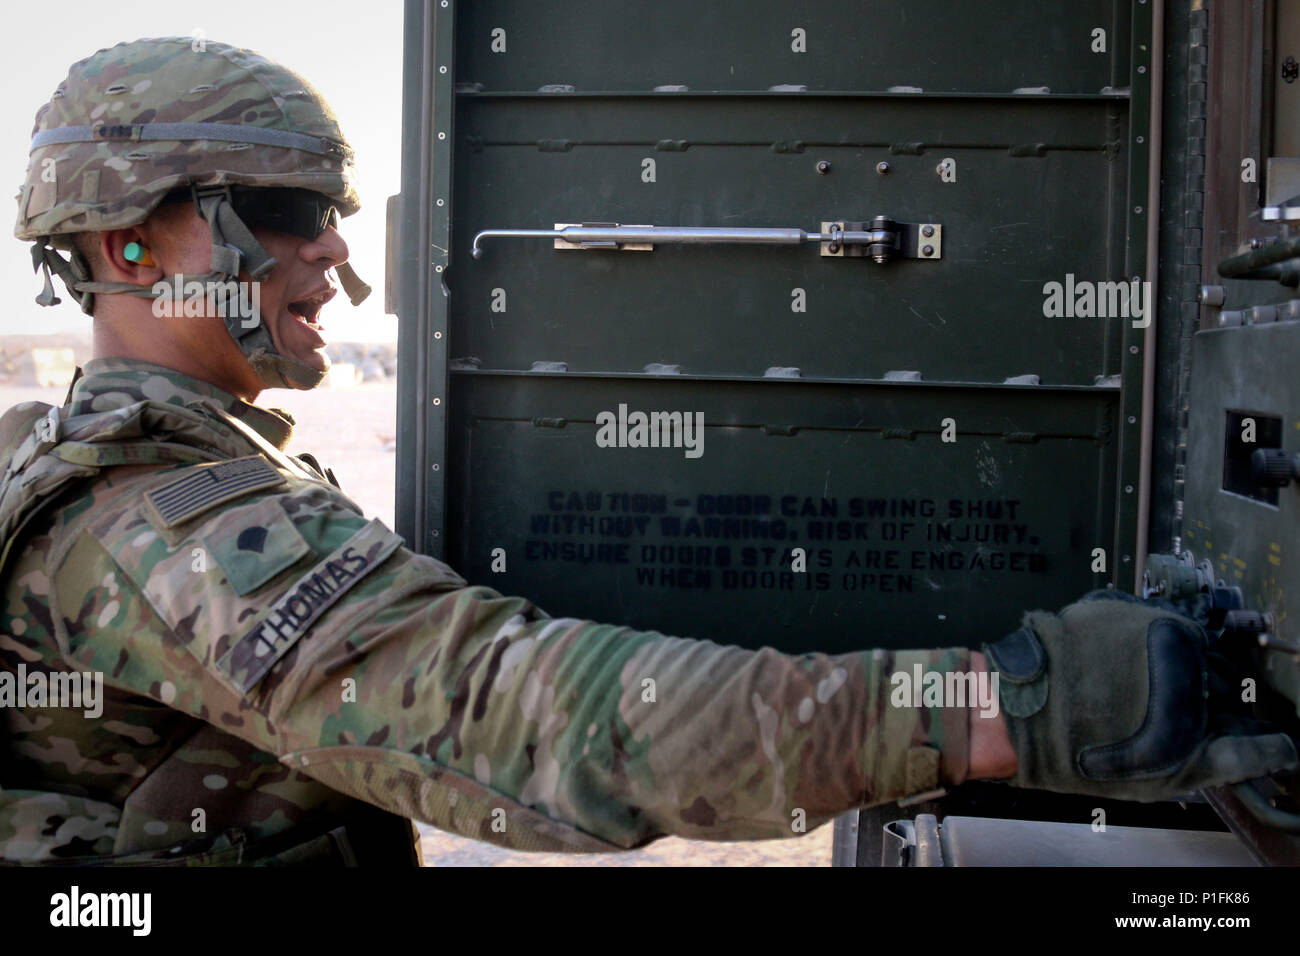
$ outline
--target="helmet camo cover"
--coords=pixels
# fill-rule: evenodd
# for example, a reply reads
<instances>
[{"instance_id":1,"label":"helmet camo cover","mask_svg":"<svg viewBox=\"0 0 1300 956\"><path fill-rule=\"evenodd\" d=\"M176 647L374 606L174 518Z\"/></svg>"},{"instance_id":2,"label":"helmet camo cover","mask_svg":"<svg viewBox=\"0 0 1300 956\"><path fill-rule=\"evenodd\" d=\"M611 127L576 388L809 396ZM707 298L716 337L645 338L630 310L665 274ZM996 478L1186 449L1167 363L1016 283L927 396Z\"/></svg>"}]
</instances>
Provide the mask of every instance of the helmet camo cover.
<instances>
[{"instance_id":1,"label":"helmet camo cover","mask_svg":"<svg viewBox=\"0 0 1300 956\"><path fill-rule=\"evenodd\" d=\"M330 106L302 76L253 52L218 42L175 37L121 43L75 63L52 97L37 113L27 174L19 197L15 236L28 241L50 236L66 249L71 233L124 228L144 221L168 191L189 185L236 184L307 188L330 196L344 217L359 210L352 155Z\"/></svg>"}]
</instances>

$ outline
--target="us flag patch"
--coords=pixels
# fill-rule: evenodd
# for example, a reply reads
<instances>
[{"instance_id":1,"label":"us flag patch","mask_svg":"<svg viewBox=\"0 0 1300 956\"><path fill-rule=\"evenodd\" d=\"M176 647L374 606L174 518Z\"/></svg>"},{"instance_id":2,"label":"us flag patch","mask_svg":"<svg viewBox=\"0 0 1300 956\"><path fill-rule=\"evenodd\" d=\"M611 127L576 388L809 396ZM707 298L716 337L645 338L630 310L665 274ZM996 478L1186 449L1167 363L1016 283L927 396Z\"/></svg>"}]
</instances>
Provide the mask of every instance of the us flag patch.
<instances>
[{"instance_id":1,"label":"us flag patch","mask_svg":"<svg viewBox=\"0 0 1300 956\"><path fill-rule=\"evenodd\" d=\"M272 464L258 454L225 462L189 467L182 476L169 483L145 493L147 504L164 528L171 528L223 503L254 491L277 486L286 480Z\"/></svg>"}]
</instances>

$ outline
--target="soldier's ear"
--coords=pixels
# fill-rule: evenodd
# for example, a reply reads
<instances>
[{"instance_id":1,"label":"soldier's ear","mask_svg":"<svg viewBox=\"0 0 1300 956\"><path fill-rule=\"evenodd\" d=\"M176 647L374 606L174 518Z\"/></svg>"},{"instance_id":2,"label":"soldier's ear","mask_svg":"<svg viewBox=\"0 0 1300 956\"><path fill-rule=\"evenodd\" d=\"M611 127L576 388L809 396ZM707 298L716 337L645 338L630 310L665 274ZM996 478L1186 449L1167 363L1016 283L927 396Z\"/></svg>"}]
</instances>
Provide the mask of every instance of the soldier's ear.
<instances>
[{"instance_id":1,"label":"soldier's ear","mask_svg":"<svg viewBox=\"0 0 1300 956\"><path fill-rule=\"evenodd\" d=\"M107 281L120 281L149 286L163 278L163 271L148 241L137 227L99 232L96 251Z\"/></svg>"}]
</instances>

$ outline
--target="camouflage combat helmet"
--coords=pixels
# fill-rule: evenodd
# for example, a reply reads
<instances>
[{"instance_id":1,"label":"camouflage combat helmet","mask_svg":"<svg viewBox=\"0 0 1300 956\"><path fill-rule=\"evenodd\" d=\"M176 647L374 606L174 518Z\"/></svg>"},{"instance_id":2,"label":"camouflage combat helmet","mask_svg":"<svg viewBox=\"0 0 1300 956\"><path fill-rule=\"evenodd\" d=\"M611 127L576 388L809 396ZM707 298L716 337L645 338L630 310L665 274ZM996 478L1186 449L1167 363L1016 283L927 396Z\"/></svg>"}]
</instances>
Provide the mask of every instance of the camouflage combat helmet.
<instances>
[{"instance_id":1,"label":"camouflage combat helmet","mask_svg":"<svg viewBox=\"0 0 1300 956\"><path fill-rule=\"evenodd\" d=\"M329 106L303 77L249 50L200 39L174 37L121 43L74 64L51 98L37 113L25 182L19 195L15 236L33 242L33 267L44 270L44 286L37 303L57 305L49 273L53 270L89 315L95 294L124 293L154 298L152 289L125 283L91 281L89 266L71 241L75 233L123 228L144 222L169 193L189 186L200 214L210 224L212 239L211 273L185 278L208 282L236 279L243 267L258 281L276 265L232 207L229 186L289 187L311 190L327 197L343 217L361 207L355 188L352 153ZM237 316L225 320L231 334L267 387L311 388L324 374L278 353L260 315L250 329ZM336 267L340 282L355 306L370 292L347 264Z\"/></svg>"}]
</instances>

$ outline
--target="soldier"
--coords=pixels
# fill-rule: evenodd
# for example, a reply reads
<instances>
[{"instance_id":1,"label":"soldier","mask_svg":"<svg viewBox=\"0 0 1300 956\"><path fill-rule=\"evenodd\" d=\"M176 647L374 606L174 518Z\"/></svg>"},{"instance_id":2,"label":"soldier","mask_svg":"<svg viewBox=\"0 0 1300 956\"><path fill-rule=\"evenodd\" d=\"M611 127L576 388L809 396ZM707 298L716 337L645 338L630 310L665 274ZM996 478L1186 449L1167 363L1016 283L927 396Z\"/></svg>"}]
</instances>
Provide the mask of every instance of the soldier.
<instances>
[{"instance_id":1,"label":"soldier","mask_svg":"<svg viewBox=\"0 0 1300 956\"><path fill-rule=\"evenodd\" d=\"M292 422L254 402L265 387L313 388L328 367L316 318L334 291L326 271L361 297L336 221L358 210L350 151L331 111L303 78L243 48L169 38L121 44L77 63L38 116L15 229L46 273L40 302L53 305L52 269L94 321L95 352L60 409L27 402L0 419L0 569L5 585L0 627L0 747L0 857L12 863L415 863L410 817L465 835L523 849L589 851L632 848L666 834L724 840L782 837L851 809L992 777L1044 789L1151 801L1296 765L1294 744L1239 719L1220 690L1203 630L1171 609L1102 591L1057 614L1030 612L1019 630L976 654L965 649L786 656L547 615L528 601L469 584L443 562L408 551L399 537L361 512L315 465L284 454ZM900 700L892 676L915 668L944 675L992 672L1002 687L996 717L940 699ZM104 681L96 715L55 698L78 676ZM185 290L190 280L224 292L220 310Z\"/></svg>"}]
</instances>

